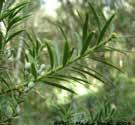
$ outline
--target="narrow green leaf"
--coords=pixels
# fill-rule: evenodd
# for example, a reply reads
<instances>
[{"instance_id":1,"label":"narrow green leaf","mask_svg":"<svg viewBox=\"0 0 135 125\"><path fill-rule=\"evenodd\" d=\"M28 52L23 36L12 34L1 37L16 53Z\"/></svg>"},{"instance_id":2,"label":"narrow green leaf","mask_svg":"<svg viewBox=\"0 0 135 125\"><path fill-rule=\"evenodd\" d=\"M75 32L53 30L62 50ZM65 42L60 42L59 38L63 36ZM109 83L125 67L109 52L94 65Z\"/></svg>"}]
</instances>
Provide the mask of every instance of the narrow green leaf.
<instances>
[{"instance_id":1,"label":"narrow green leaf","mask_svg":"<svg viewBox=\"0 0 135 125\"><path fill-rule=\"evenodd\" d=\"M54 75L52 76L48 76L49 79L54 80L62 81L69 82L69 79L60 77Z\"/></svg>"},{"instance_id":2,"label":"narrow green leaf","mask_svg":"<svg viewBox=\"0 0 135 125\"><path fill-rule=\"evenodd\" d=\"M108 101L105 105L104 103L104 113L106 117L108 113Z\"/></svg>"},{"instance_id":3,"label":"narrow green leaf","mask_svg":"<svg viewBox=\"0 0 135 125\"><path fill-rule=\"evenodd\" d=\"M83 18L78 10L77 9L77 13L79 17L80 22L83 22ZM82 26L82 23L81 24Z\"/></svg>"},{"instance_id":4,"label":"narrow green leaf","mask_svg":"<svg viewBox=\"0 0 135 125\"><path fill-rule=\"evenodd\" d=\"M85 21L83 27L82 42L83 45L83 43L87 37L88 28L88 24L89 16L87 12L86 14Z\"/></svg>"},{"instance_id":5,"label":"narrow green leaf","mask_svg":"<svg viewBox=\"0 0 135 125\"><path fill-rule=\"evenodd\" d=\"M3 84L4 83L8 88L9 90L10 86L6 80L2 77L0 77L0 82L1 80Z\"/></svg>"},{"instance_id":6,"label":"narrow green leaf","mask_svg":"<svg viewBox=\"0 0 135 125\"><path fill-rule=\"evenodd\" d=\"M107 46L105 46L106 48L107 49L111 51L116 51L121 53L125 55L126 55L128 54L124 51L126 50L122 50L115 48Z\"/></svg>"},{"instance_id":7,"label":"narrow green leaf","mask_svg":"<svg viewBox=\"0 0 135 125\"><path fill-rule=\"evenodd\" d=\"M71 72L75 73L80 76L86 79L87 79L84 73L81 72L77 70L71 69L68 70L73 71Z\"/></svg>"},{"instance_id":8,"label":"narrow green leaf","mask_svg":"<svg viewBox=\"0 0 135 125\"><path fill-rule=\"evenodd\" d=\"M125 72L123 71L119 68L112 64L103 60L92 57L90 58L94 60L102 63L114 68L115 69L123 73Z\"/></svg>"},{"instance_id":9,"label":"narrow green leaf","mask_svg":"<svg viewBox=\"0 0 135 125\"><path fill-rule=\"evenodd\" d=\"M38 57L38 55L40 50L40 42L37 36L33 33L33 35L31 36L30 33L26 32L26 34L29 40L30 40L30 42L29 45L25 42L25 45L27 46L30 53L34 59L35 58ZM30 44L30 43L32 43ZM33 44L31 45L31 44Z\"/></svg>"},{"instance_id":10,"label":"narrow green leaf","mask_svg":"<svg viewBox=\"0 0 135 125\"><path fill-rule=\"evenodd\" d=\"M107 83L111 83L113 86L113 83L109 80L105 78L102 74L92 68L91 68L86 65L80 64L76 64L78 65L83 68L83 67L87 69L88 70L92 71L93 72L97 75L98 75L105 80L109 82Z\"/></svg>"},{"instance_id":11,"label":"narrow green leaf","mask_svg":"<svg viewBox=\"0 0 135 125\"><path fill-rule=\"evenodd\" d=\"M31 2L24 2L22 3L17 5L11 9L9 10L11 11L15 11L15 10L20 8L20 7L24 6L29 3Z\"/></svg>"},{"instance_id":12,"label":"narrow green leaf","mask_svg":"<svg viewBox=\"0 0 135 125\"><path fill-rule=\"evenodd\" d=\"M85 69L90 70L94 72L100 76L104 77L103 76L103 75L92 68L91 68L86 65L80 64L76 64L82 68L87 68Z\"/></svg>"},{"instance_id":13,"label":"narrow green leaf","mask_svg":"<svg viewBox=\"0 0 135 125\"><path fill-rule=\"evenodd\" d=\"M111 111L109 115L112 116L114 115L115 111L115 109L111 109Z\"/></svg>"},{"instance_id":14,"label":"narrow green leaf","mask_svg":"<svg viewBox=\"0 0 135 125\"><path fill-rule=\"evenodd\" d=\"M57 44L54 44L54 50L56 55L57 65L60 65L61 63L61 56L59 48Z\"/></svg>"},{"instance_id":15,"label":"narrow green leaf","mask_svg":"<svg viewBox=\"0 0 135 125\"><path fill-rule=\"evenodd\" d=\"M37 73L36 68L33 62L31 65L31 70L32 74L36 80L37 77Z\"/></svg>"},{"instance_id":16,"label":"narrow green leaf","mask_svg":"<svg viewBox=\"0 0 135 125\"><path fill-rule=\"evenodd\" d=\"M3 4L5 0L0 0L0 14L3 6Z\"/></svg>"},{"instance_id":17,"label":"narrow green leaf","mask_svg":"<svg viewBox=\"0 0 135 125\"><path fill-rule=\"evenodd\" d=\"M56 45L54 48L54 45L52 51L54 63L55 68L57 66L58 66L59 61L58 63L59 59L58 61L59 58L57 54L58 54L56 48L55 49Z\"/></svg>"},{"instance_id":18,"label":"narrow green leaf","mask_svg":"<svg viewBox=\"0 0 135 125\"><path fill-rule=\"evenodd\" d=\"M72 56L74 52L74 48L73 47L69 53L68 59L69 57L69 60Z\"/></svg>"},{"instance_id":19,"label":"narrow green leaf","mask_svg":"<svg viewBox=\"0 0 135 125\"><path fill-rule=\"evenodd\" d=\"M87 38L84 42L83 47L81 51L81 55L82 55L87 51L87 47L88 48L91 41L95 32L93 31L91 32L90 32Z\"/></svg>"},{"instance_id":20,"label":"narrow green leaf","mask_svg":"<svg viewBox=\"0 0 135 125\"><path fill-rule=\"evenodd\" d=\"M107 84L109 83L105 81L98 76L87 71L82 69L80 69L76 67L71 67L76 70L81 71L81 72L93 77L94 78L102 82L103 83Z\"/></svg>"},{"instance_id":21,"label":"narrow green leaf","mask_svg":"<svg viewBox=\"0 0 135 125\"><path fill-rule=\"evenodd\" d=\"M20 30L12 34L7 38L6 43L16 36L23 32L25 30Z\"/></svg>"},{"instance_id":22,"label":"narrow green leaf","mask_svg":"<svg viewBox=\"0 0 135 125\"><path fill-rule=\"evenodd\" d=\"M78 81L81 82L89 84L90 84L88 81L81 78L75 77L70 75L69 77L69 75L65 75L57 74L58 75L54 75L60 77L67 79L70 79L71 81L71 79L78 82ZM81 84L82 84L83 83L81 83Z\"/></svg>"},{"instance_id":23,"label":"narrow green leaf","mask_svg":"<svg viewBox=\"0 0 135 125\"><path fill-rule=\"evenodd\" d=\"M10 12L8 16L8 19L12 19L14 17L18 14L19 14L19 12L26 6L21 6L21 7L14 10L15 9L11 10L10 11Z\"/></svg>"},{"instance_id":24,"label":"narrow green leaf","mask_svg":"<svg viewBox=\"0 0 135 125\"><path fill-rule=\"evenodd\" d=\"M68 41L68 39L64 31L60 25L58 23L58 26L66 42Z\"/></svg>"},{"instance_id":25,"label":"narrow green leaf","mask_svg":"<svg viewBox=\"0 0 135 125\"><path fill-rule=\"evenodd\" d=\"M7 12L3 12L0 16L0 21L1 21L9 16L10 13L11 15L11 12L9 11Z\"/></svg>"},{"instance_id":26,"label":"narrow green leaf","mask_svg":"<svg viewBox=\"0 0 135 125\"><path fill-rule=\"evenodd\" d=\"M17 10L12 13L14 14L11 14L10 18L11 16L11 18L17 15L25 6L21 6L21 7L17 9Z\"/></svg>"},{"instance_id":27,"label":"narrow green leaf","mask_svg":"<svg viewBox=\"0 0 135 125\"><path fill-rule=\"evenodd\" d=\"M33 47L36 48L35 43L31 35L29 34L31 33L26 32L26 34L28 38L32 44Z\"/></svg>"},{"instance_id":28,"label":"narrow green leaf","mask_svg":"<svg viewBox=\"0 0 135 125\"><path fill-rule=\"evenodd\" d=\"M100 33L97 43L98 44L101 42L109 26L115 15L114 13L108 20L103 27Z\"/></svg>"},{"instance_id":29,"label":"narrow green leaf","mask_svg":"<svg viewBox=\"0 0 135 125\"><path fill-rule=\"evenodd\" d=\"M63 61L63 66L65 66L69 58L69 47L68 42L65 42L64 50Z\"/></svg>"},{"instance_id":30,"label":"narrow green leaf","mask_svg":"<svg viewBox=\"0 0 135 125\"><path fill-rule=\"evenodd\" d=\"M36 44L36 48L34 49L36 49L36 53L39 54L40 50L40 45L41 45L40 41L36 36L35 40Z\"/></svg>"},{"instance_id":31,"label":"narrow green leaf","mask_svg":"<svg viewBox=\"0 0 135 125\"><path fill-rule=\"evenodd\" d=\"M93 13L93 14L95 17L98 27L99 31L101 31L100 21L99 17L94 8L92 4L90 2L89 5Z\"/></svg>"},{"instance_id":32,"label":"narrow green leaf","mask_svg":"<svg viewBox=\"0 0 135 125\"><path fill-rule=\"evenodd\" d=\"M52 82L42 80L41 82L42 82L51 86L56 87L60 89L62 89L72 93L76 94L73 90L59 84Z\"/></svg>"},{"instance_id":33,"label":"narrow green leaf","mask_svg":"<svg viewBox=\"0 0 135 125\"><path fill-rule=\"evenodd\" d=\"M39 38L35 33L33 30L33 35L35 43L35 48L34 48L37 55L38 55L39 51L40 51L41 43ZM32 38L31 37L31 39L32 39Z\"/></svg>"},{"instance_id":34,"label":"narrow green leaf","mask_svg":"<svg viewBox=\"0 0 135 125\"><path fill-rule=\"evenodd\" d=\"M0 52L1 50L3 45L3 41L4 37L1 31L0 33Z\"/></svg>"},{"instance_id":35,"label":"narrow green leaf","mask_svg":"<svg viewBox=\"0 0 135 125\"><path fill-rule=\"evenodd\" d=\"M54 59L52 50L49 44L46 42L46 44L48 51L50 59L51 68L53 69L54 67Z\"/></svg>"},{"instance_id":36,"label":"narrow green leaf","mask_svg":"<svg viewBox=\"0 0 135 125\"><path fill-rule=\"evenodd\" d=\"M26 18L30 16L28 15L22 17L21 16L17 16L10 20L9 25L8 23L7 31L9 31L13 26L21 21Z\"/></svg>"},{"instance_id":37,"label":"narrow green leaf","mask_svg":"<svg viewBox=\"0 0 135 125\"><path fill-rule=\"evenodd\" d=\"M0 14L0 21L6 18L7 17L11 17L11 18L15 16L17 14L17 10L19 12L18 10L21 8L22 8L27 4L30 2L24 2L22 3L17 5L13 8L8 10L5 10L4 14L3 12L1 16ZM3 1L1 0L0 0L1 2ZM13 15L14 12L15 15ZM2 5L2 4L1 3L1 5Z\"/></svg>"}]
</instances>

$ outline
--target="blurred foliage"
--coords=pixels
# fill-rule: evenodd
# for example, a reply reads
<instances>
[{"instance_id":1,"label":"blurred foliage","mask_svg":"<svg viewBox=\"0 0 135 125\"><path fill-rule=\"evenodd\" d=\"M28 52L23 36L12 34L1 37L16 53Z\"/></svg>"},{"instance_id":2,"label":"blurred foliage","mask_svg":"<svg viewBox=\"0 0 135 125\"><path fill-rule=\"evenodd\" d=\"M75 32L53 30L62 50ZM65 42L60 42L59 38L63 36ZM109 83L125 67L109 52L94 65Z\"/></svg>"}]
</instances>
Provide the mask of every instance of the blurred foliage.
<instances>
[{"instance_id":1,"label":"blurred foliage","mask_svg":"<svg viewBox=\"0 0 135 125\"><path fill-rule=\"evenodd\" d=\"M66 121L69 125L78 121L87 122L87 121L96 122L127 121L135 121L135 111L134 107L135 103L135 95L134 91L135 83L135 74L134 59L135 46L134 42L135 38L134 34L135 24L135 18L134 13L135 4L134 0L69 0L59 0L60 5L56 11L56 16L47 15L46 11L41 0L30 0L26 1L14 0L1 0L0 3L0 124L27 125L53 125L55 121ZM116 13L114 19L114 12ZM80 94L84 92L86 94Z\"/></svg>"}]
</instances>

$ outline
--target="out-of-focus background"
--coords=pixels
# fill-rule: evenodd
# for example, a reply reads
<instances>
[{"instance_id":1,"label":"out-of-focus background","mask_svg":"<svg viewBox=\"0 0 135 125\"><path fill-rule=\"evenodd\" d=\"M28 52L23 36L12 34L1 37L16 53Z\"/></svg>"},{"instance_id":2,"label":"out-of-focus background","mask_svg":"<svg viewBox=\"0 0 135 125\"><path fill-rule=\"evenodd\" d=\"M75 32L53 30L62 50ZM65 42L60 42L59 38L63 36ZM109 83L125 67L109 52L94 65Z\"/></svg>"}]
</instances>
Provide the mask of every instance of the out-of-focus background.
<instances>
[{"instance_id":1,"label":"out-of-focus background","mask_svg":"<svg viewBox=\"0 0 135 125\"><path fill-rule=\"evenodd\" d=\"M44 87L41 85L29 92L24 98L24 103L22 103L20 116L19 120L15 120L15 125L52 125L55 120L83 120L90 116L90 112L95 113L99 111L106 102L109 103L111 108L115 109L115 113L113 116L113 121L117 120L134 121L135 119L135 0L28 0L30 3L25 9L23 13L29 13L31 16L26 19L23 25L27 30L31 31L31 29L36 33L41 40L48 39L52 44L54 43L61 48L63 48L62 36L58 33L58 29L54 23L61 23L64 30L68 36L69 40L73 46L77 46L77 40L76 33L79 32L82 24L83 16L88 9L89 1L95 9L98 14L99 14L101 23L108 19L114 11L117 15L111 25L111 31L115 31L117 34L117 38L112 45L116 48L124 51L124 54L120 52L110 52L100 53L101 59L106 59L126 72L125 73L121 73L114 69L97 62L91 62L86 60L82 61L87 65L91 65L94 67L103 75L108 79L113 82L114 86L110 88L105 87L104 85L97 80L91 78L90 81L92 83L89 87L85 87L79 84L73 84L72 87L77 93L77 95L70 94L70 93L60 89L54 88L48 86ZM93 29L97 24L94 16L90 13L90 29ZM15 4L21 2L23 0L9 0L9 4ZM41 61L47 61L46 59Z\"/></svg>"}]
</instances>

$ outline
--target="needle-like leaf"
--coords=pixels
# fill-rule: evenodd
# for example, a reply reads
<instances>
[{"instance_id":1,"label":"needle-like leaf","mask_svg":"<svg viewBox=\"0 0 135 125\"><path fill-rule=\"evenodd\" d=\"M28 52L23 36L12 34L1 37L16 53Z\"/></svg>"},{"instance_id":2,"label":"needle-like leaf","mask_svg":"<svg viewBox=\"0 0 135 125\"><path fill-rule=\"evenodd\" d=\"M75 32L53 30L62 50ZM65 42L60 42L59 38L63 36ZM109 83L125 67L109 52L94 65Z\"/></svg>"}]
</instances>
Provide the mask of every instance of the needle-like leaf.
<instances>
[{"instance_id":1,"label":"needle-like leaf","mask_svg":"<svg viewBox=\"0 0 135 125\"><path fill-rule=\"evenodd\" d=\"M91 41L95 32L93 31L91 32L90 32L88 36L84 42L81 52L81 56L82 55L87 51L87 47L88 48Z\"/></svg>"},{"instance_id":2,"label":"needle-like leaf","mask_svg":"<svg viewBox=\"0 0 135 125\"><path fill-rule=\"evenodd\" d=\"M65 42L64 50L63 59L63 66L65 66L69 58L69 47L68 42Z\"/></svg>"},{"instance_id":3,"label":"needle-like leaf","mask_svg":"<svg viewBox=\"0 0 135 125\"><path fill-rule=\"evenodd\" d=\"M37 73L36 68L34 63L31 64L31 70L32 74L36 80L37 77Z\"/></svg>"},{"instance_id":4,"label":"needle-like leaf","mask_svg":"<svg viewBox=\"0 0 135 125\"><path fill-rule=\"evenodd\" d=\"M75 77L70 75L66 75L59 74L55 75L55 76L68 79L75 81L76 81L79 82L77 81L85 83L90 84L88 81L81 78Z\"/></svg>"},{"instance_id":5,"label":"needle-like leaf","mask_svg":"<svg viewBox=\"0 0 135 125\"><path fill-rule=\"evenodd\" d=\"M62 27L58 24L58 26L66 42L68 41L68 39Z\"/></svg>"},{"instance_id":6,"label":"needle-like leaf","mask_svg":"<svg viewBox=\"0 0 135 125\"><path fill-rule=\"evenodd\" d=\"M48 51L50 59L51 68L53 69L54 67L54 59L52 50L50 45L46 42L46 44Z\"/></svg>"},{"instance_id":7,"label":"needle-like leaf","mask_svg":"<svg viewBox=\"0 0 135 125\"><path fill-rule=\"evenodd\" d=\"M24 31L25 30L20 30L12 34L7 38L6 43L10 41L10 40Z\"/></svg>"},{"instance_id":8,"label":"needle-like leaf","mask_svg":"<svg viewBox=\"0 0 135 125\"><path fill-rule=\"evenodd\" d=\"M106 61L93 57L90 58L96 61L100 62L113 68L123 73L125 72L121 70L121 69L114 65Z\"/></svg>"},{"instance_id":9,"label":"needle-like leaf","mask_svg":"<svg viewBox=\"0 0 135 125\"><path fill-rule=\"evenodd\" d=\"M108 20L103 27L100 33L97 43L98 44L101 42L109 26L115 15L114 13Z\"/></svg>"},{"instance_id":10,"label":"needle-like leaf","mask_svg":"<svg viewBox=\"0 0 135 125\"><path fill-rule=\"evenodd\" d=\"M55 53L54 51L55 55L55 63L57 66L61 64L61 56L59 48L57 44L54 44L54 49Z\"/></svg>"},{"instance_id":11,"label":"needle-like leaf","mask_svg":"<svg viewBox=\"0 0 135 125\"><path fill-rule=\"evenodd\" d=\"M107 82L98 76L85 70L77 68L78 67L71 67L76 70L81 71L81 72L93 77L94 78L102 82L103 83L108 84L108 82Z\"/></svg>"},{"instance_id":12,"label":"needle-like leaf","mask_svg":"<svg viewBox=\"0 0 135 125\"><path fill-rule=\"evenodd\" d=\"M99 18L98 14L97 14L95 9L91 3L89 3L89 5L92 11L97 23L99 31L101 31L100 19Z\"/></svg>"},{"instance_id":13,"label":"needle-like leaf","mask_svg":"<svg viewBox=\"0 0 135 125\"><path fill-rule=\"evenodd\" d=\"M83 27L82 42L83 42L84 42L87 37L88 28L88 24L89 16L87 12L86 14L85 21ZM83 44L84 43L82 43L82 44Z\"/></svg>"},{"instance_id":14,"label":"needle-like leaf","mask_svg":"<svg viewBox=\"0 0 135 125\"><path fill-rule=\"evenodd\" d=\"M40 82L42 82L51 86L59 88L67 91L72 93L76 94L73 90L61 85L56 83L43 80Z\"/></svg>"}]
</instances>

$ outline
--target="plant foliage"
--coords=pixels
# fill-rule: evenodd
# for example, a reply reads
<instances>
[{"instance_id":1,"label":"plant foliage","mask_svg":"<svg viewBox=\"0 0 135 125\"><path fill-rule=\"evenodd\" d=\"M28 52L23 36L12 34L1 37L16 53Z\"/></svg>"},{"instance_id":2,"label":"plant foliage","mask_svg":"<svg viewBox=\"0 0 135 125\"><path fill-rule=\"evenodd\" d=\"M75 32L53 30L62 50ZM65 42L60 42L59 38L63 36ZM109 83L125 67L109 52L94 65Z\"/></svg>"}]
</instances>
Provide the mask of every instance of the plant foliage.
<instances>
[{"instance_id":1,"label":"plant foliage","mask_svg":"<svg viewBox=\"0 0 135 125\"><path fill-rule=\"evenodd\" d=\"M28 3L22 3L14 7L10 7L6 10L3 10L2 7L4 5L4 1L0 1L0 20L4 25L6 30L5 33L1 30L0 31L0 90L0 124L5 123L5 124L9 123L12 119L18 115L18 110L17 112L18 107L22 101L24 95L39 84L51 85L49 86L60 88L58 89L63 89L72 93L77 93L66 85L58 83L60 82L58 81L70 83L72 80L85 85L90 84L90 82L85 79L82 75L86 77L90 76L94 78L107 85L113 85L105 79L103 75L99 73L94 69L88 66L88 67L78 62L86 58L92 59L105 64L114 68L120 70L119 68L110 63L101 60L96 57L92 56L100 49L117 50L112 48L111 49L107 48L106 44L113 38L113 35L106 36L106 33L112 21L116 14L114 14L109 18L103 26L101 25L98 17L92 5L89 5L92 11L96 18L98 25L99 29L98 34L98 38L95 29L89 32L89 14L90 13L86 12L85 18L82 30L81 41L81 46L75 49L70 44L65 32L60 24L59 28L64 38L64 46L63 50L56 48L56 46L50 43L46 40L41 40L36 34L27 32L27 29L16 30L18 26L28 15L21 16L21 12ZM17 84L12 69L8 69L5 64L10 65L10 57L14 55L11 51L11 55L8 54L8 46L13 47L13 39L17 43L16 38L20 36L22 32L26 35L23 40L25 45L23 49L23 57L20 62L24 65L22 69L21 68L22 74L18 76L20 80ZM41 64L41 58L43 58L46 53L49 58L49 63ZM104 110L101 110L93 119L97 118L102 116L101 115ZM68 75L63 75L62 71L63 72L68 72ZM72 75L75 73L77 73L79 77ZM48 61L48 58L43 59Z\"/></svg>"}]
</instances>

